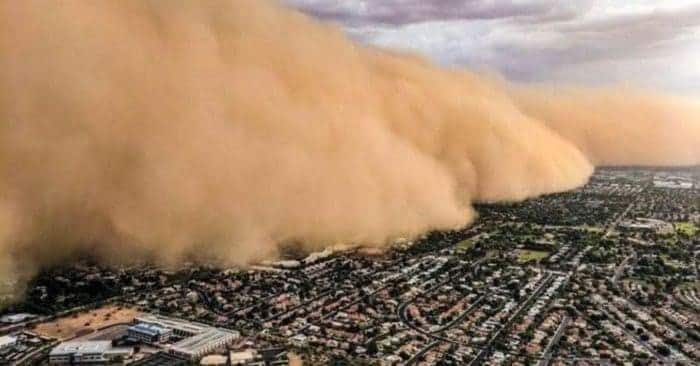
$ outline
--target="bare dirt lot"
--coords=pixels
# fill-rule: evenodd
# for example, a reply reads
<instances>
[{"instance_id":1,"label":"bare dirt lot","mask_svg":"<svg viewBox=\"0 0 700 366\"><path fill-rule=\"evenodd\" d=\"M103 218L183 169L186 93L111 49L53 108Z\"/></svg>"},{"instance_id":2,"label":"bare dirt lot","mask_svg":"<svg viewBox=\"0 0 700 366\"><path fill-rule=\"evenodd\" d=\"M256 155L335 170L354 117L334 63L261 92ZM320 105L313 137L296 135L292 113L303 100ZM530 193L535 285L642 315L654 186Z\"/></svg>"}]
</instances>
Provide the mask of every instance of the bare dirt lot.
<instances>
[{"instance_id":1,"label":"bare dirt lot","mask_svg":"<svg viewBox=\"0 0 700 366\"><path fill-rule=\"evenodd\" d=\"M115 305L109 305L104 307L55 319L49 322L37 324L34 330L37 334L64 340L87 335L99 329L121 323L127 323L132 321L134 317L140 314L136 309L130 308L122 308Z\"/></svg>"}]
</instances>

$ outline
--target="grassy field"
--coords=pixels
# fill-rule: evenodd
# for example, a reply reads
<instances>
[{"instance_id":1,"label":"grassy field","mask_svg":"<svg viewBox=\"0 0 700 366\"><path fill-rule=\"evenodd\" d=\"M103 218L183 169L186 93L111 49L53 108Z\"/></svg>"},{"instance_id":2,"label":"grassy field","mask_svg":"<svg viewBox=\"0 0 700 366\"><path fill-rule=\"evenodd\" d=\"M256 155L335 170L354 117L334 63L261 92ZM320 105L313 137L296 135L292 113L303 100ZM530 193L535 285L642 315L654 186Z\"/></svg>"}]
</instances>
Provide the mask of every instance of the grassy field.
<instances>
[{"instance_id":1,"label":"grassy field","mask_svg":"<svg viewBox=\"0 0 700 366\"><path fill-rule=\"evenodd\" d=\"M467 239L457 243L456 247L456 251L459 253L465 253L467 252L474 247L475 243L475 241L471 239Z\"/></svg>"},{"instance_id":2,"label":"grassy field","mask_svg":"<svg viewBox=\"0 0 700 366\"><path fill-rule=\"evenodd\" d=\"M119 308L113 305L109 305L101 308L56 319L49 322L43 323L36 325L34 332L40 335L55 338L62 340L73 338L77 336L83 336L91 333L98 329L120 323L131 322L135 316L139 315L139 312L134 309L126 308Z\"/></svg>"},{"instance_id":3,"label":"grassy field","mask_svg":"<svg viewBox=\"0 0 700 366\"><path fill-rule=\"evenodd\" d=\"M520 263L525 263L529 262L534 261L536 262L548 257L551 253L547 251L527 250L521 250L518 257L517 261Z\"/></svg>"},{"instance_id":4,"label":"grassy field","mask_svg":"<svg viewBox=\"0 0 700 366\"><path fill-rule=\"evenodd\" d=\"M660 257L665 265L673 268L676 269L680 268L683 265L679 261L671 259L668 255L662 254Z\"/></svg>"},{"instance_id":5,"label":"grassy field","mask_svg":"<svg viewBox=\"0 0 700 366\"><path fill-rule=\"evenodd\" d=\"M696 224L688 222L682 222L680 223L676 223L675 226L676 230L678 234L683 235L687 237L692 237L696 235L697 235L700 230Z\"/></svg>"},{"instance_id":6,"label":"grassy field","mask_svg":"<svg viewBox=\"0 0 700 366\"><path fill-rule=\"evenodd\" d=\"M700 290L700 281L697 281L693 282L687 282L682 284L677 287L682 290L686 290L693 289Z\"/></svg>"}]
</instances>

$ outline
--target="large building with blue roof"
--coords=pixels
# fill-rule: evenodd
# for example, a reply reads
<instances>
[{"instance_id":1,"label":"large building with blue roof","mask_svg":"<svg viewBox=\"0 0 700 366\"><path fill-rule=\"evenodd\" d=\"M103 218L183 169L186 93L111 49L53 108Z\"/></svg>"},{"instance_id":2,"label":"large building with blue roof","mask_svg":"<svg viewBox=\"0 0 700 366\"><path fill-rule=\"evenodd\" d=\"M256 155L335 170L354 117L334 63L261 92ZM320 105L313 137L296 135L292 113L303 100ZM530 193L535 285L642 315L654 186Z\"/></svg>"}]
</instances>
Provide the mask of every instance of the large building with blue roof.
<instances>
[{"instance_id":1,"label":"large building with blue roof","mask_svg":"<svg viewBox=\"0 0 700 366\"><path fill-rule=\"evenodd\" d=\"M152 344L168 342L173 332L173 330L159 324L142 322L134 325L128 328L128 337L134 340Z\"/></svg>"}]
</instances>

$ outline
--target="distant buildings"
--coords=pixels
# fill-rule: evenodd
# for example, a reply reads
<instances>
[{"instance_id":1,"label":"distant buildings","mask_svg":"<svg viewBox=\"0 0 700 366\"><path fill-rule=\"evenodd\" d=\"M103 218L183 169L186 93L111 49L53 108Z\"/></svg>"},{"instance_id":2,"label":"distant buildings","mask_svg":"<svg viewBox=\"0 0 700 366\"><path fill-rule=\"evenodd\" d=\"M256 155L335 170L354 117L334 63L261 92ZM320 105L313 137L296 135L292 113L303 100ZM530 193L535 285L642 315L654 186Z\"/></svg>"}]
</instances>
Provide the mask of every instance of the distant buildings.
<instances>
[{"instance_id":1,"label":"distant buildings","mask_svg":"<svg viewBox=\"0 0 700 366\"><path fill-rule=\"evenodd\" d=\"M104 364L114 362L119 359L125 359L133 356L133 348L127 347L121 347L117 348L113 347L111 341L75 341L73 342L65 342L60 344L51 351L49 355L49 363L53 365L99 364Z\"/></svg>"},{"instance_id":2,"label":"distant buildings","mask_svg":"<svg viewBox=\"0 0 700 366\"><path fill-rule=\"evenodd\" d=\"M662 235L669 235L675 233L675 229L673 225L669 223L662 220L653 219L649 218L638 218L631 220L626 220L620 223L620 228L629 230L644 231L655 233Z\"/></svg>"},{"instance_id":3,"label":"distant buildings","mask_svg":"<svg viewBox=\"0 0 700 366\"><path fill-rule=\"evenodd\" d=\"M23 313L19 313L17 314L10 314L0 317L0 323L13 324L21 323L22 322L36 318L37 316L33 314Z\"/></svg>"},{"instance_id":4,"label":"distant buildings","mask_svg":"<svg viewBox=\"0 0 700 366\"><path fill-rule=\"evenodd\" d=\"M693 180L688 177L683 176L658 174L654 179L653 183L655 188L680 189L689 189L693 188L694 184Z\"/></svg>"},{"instance_id":5,"label":"distant buildings","mask_svg":"<svg viewBox=\"0 0 700 366\"><path fill-rule=\"evenodd\" d=\"M47 277L30 291L34 304L51 309L54 302L74 306L93 298L85 295L91 284L105 283L105 288L132 288L116 298L120 303L138 305L139 309L169 316L145 315L137 317L131 327L121 324L88 336L92 339L115 339L115 344L134 344L123 336L149 344L142 353L126 359L140 365L289 365L286 349L302 350L307 364L332 364L334 359L344 359L349 364L414 364L426 365L506 364L523 365L536 363L560 365L576 362L584 364L700 364L699 335L700 288L697 283L700 215L698 200L700 170L691 189L671 189L688 185L669 175L604 170L596 174L589 185L576 192L546 196L518 204L480 207L480 224L470 229L426 235L410 247L407 240L399 240L400 248L381 258L367 258L365 253L328 251L310 255L306 260L263 263L256 267L223 270L207 266L184 267L182 271L167 275L160 271L130 270L108 275L112 270L96 268L70 269ZM0 353L0 364L38 364L47 354L41 351L56 341L16 330L27 325L19 315L7 319L22 324L9 326L17 342ZM109 349L83 349L53 353L53 363L104 363L112 357ZM518 260L521 252L533 257L538 250L553 253L547 260L532 261ZM217 327L240 330L249 336L237 342L238 333ZM680 181L671 186L661 181Z\"/></svg>"},{"instance_id":6,"label":"distant buildings","mask_svg":"<svg viewBox=\"0 0 700 366\"><path fill-rule=\"evenodd\" d=\"M42 337L27 331L24 331L16 333L0 336L0 365L26 364L31 365L35 363L23 361L27 355L38 353L39 350L53 342L53 339L46 337Z\"/></svg>"}]
</instances>

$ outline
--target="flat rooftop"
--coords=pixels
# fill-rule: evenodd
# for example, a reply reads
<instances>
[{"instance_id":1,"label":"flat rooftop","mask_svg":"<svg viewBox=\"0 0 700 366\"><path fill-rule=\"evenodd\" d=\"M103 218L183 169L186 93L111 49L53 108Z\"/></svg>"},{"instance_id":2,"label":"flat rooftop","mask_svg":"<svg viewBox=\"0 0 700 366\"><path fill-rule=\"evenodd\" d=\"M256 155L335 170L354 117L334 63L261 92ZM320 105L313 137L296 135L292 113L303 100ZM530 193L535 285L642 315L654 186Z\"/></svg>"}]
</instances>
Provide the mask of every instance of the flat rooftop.
<instances>
[{"instance_id":1,"label":"flat rooftop","mask_svg":"<svg viewBox=\"0 0 700 366\"><path fill-rule=\"evenodd\" d=\"M129 331L134 331L152 336L155 336L170 332L172 329L164 327L159 324L151 323L139 323L128 328Z\"/></svg>"},{"instance_id":2,"label":"flat rooftop","mask_svg":"<svg viewBox=\"0 0 700 366\"><path fill-rule=\"evenodd\" d=\"M80 354L99 354L104 353L112 349L112 345L111 341L76 341L74 342L65 342L58 345L50 352L50 356L66 355L79 353Z\"/></svg>"},{"instance_id":3,"label":"flat rooftop","mask_svg":"<svg viewBox=\"0 0 700 366\"><path fill-rule=\"evenodd\" d=\"M173 345L172 349L179 352L194 354L199 352L209 347L215 343L229 341L238 337L239 336L238 332L212 327L208 330L199 334L185 339Z\"/></svg>"},{"instance_id":4,"label":"flat rooftop","mask_svg":"<svg viewBox=\"0 0 700 366\"><path fill-rule=\"evenodd\" d=\"M135 318L135 322L144 323L155 324L165 328L169 328L174 330L178 330L194 334L199 334L213 327L205 324L193 322L152 314L147 314Z\"/></svg>"}]
</instances>

